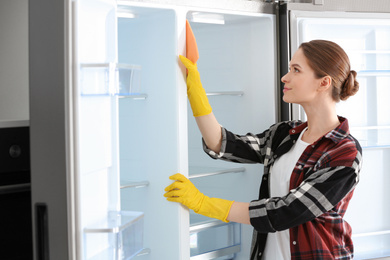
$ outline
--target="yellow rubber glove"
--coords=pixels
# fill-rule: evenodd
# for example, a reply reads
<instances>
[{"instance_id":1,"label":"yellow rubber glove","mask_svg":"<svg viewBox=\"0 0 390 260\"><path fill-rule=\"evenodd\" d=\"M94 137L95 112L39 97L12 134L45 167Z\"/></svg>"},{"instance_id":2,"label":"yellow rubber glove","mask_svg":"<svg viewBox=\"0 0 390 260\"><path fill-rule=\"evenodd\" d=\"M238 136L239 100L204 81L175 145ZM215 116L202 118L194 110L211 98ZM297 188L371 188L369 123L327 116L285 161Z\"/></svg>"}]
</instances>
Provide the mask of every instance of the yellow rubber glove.
<instances>
[{"instance_id":1,"label":"yellow rubber glove","mask_svg":"<svg viewBox=\"0 0 390 260\"><path fill-rule=\"evenodd\" d=\"M197 65L185 57L181 55L179 57L182 62L188 70L187 81L187 93L190 104L193 112L193 116L197 117L210 114L212 110L207 98L206 93L203 87L200 79L200 75L197 68Z\"/></svg>"},{"instance_id":2,"label":"yellow rubber glove","mask_svg":"<svg viewBox=\"0 0 390 260\"><path fill-rule=\"evenodd\" d=\"M221 220L225 222L229 222L227 219L230 209L234 201L230 201L222 199L216 198L210 198L201 193L192 183L191 181L181 174L178 173L169 177L171 180L175 180L175 182L165 188L166 193L164 195L168 201L178 202L184 205L193 210L197 213L208 217L215 218Z\"/></svg>"}]
</instances>

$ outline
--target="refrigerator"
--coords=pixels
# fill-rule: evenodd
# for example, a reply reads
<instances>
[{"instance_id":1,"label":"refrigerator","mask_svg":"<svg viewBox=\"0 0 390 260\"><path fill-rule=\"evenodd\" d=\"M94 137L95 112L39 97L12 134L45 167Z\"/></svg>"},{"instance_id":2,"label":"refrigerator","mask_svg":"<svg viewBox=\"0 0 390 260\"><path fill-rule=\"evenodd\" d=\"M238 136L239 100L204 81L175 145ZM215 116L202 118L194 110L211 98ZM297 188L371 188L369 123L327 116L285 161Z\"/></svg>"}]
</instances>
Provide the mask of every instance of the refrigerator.
<instances>
[{"instance_id":1,"label":"refrigerator","mask_svg":"<svg viewBox=\"0 0 390 260\"><path fill-rule=\"evenodd\" d=\"M234 259L249 259L252 227L235 223L224 223L198 215L177 203L168 202L163 196L164 188L171 183L169 176L178 172L186 176L206 195L232 200L248 202L257 198L263 170L261 165L229 163L210 159L202 150L201 138L186 97L185 69L178 59L178 54L185 55L186 19L191 24L199 49L198 68L212 108L220 124L236 133L261 132L279 120L306 119L302 109L282 102L280 77L287 73L289 59L301 42L316 38L333 40L345 48L358 75L361 90L346 103L338 103L338 113L349 118L352 133L360 142L363 148L364 163L360 181L346 216L352 226L356 259L373 259L390 255L390 235L388 197L388 171L390 122L388 115L390 108L387 101L390 76L390 4L385 0L375 2L318 0L308 1L174 1L66 0L62 1L30 0L29 5L29 73L30 95L31 183L32 196L34 259L72 259L76 260L115 259L165 260Z\"/></svg>"}]
</instances>

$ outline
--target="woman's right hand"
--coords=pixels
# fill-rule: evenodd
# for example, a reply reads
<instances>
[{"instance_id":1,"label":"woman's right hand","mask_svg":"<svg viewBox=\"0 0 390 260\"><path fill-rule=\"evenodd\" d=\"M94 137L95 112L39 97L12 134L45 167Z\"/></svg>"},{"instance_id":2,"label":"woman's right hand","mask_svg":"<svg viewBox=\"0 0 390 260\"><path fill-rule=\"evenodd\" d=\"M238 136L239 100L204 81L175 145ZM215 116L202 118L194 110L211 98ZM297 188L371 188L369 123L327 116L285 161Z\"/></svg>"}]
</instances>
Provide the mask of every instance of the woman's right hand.
<instances>
[{"instance_id":1,"label":"woman's right hand","mask_svg":"<svg viewBox=\"0 0 390 260\"><path fill-rule=\"evenodd\" d=\"M197 68L197 65L185 57L180 55L180 59L187 69L188 70L187 81L187 93L191 108L199 129L207 146L216 153L220 152L222 137L221 128L213 113L210 105L205 91L201 84L200 75Z\"/></svg>"},{"instance_id":2,"label":"woman's right hand","mask_svg":"<svg viewBox=\"0 0 390 260\"><path fill-rule=\"evenodd\" d=\"M185 57L181 55L179 57L181 61L188 70L187 81L187 93L188 97L194 117L197 117L207 115L211 113L212 109L210 105L205 91L203 87L200 79L200 75L197 68L197 65Z\"/></svg>"}]
</instances>

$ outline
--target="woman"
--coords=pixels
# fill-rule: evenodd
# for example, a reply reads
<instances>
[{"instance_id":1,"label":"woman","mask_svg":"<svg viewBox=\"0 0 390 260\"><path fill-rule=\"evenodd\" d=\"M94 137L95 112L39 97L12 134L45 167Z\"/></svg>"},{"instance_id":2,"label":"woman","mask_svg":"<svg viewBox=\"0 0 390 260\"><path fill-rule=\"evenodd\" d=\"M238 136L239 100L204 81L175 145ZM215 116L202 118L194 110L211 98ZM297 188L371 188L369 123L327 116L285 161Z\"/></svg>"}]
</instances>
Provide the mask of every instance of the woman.
<instances>
[{"instance_id":1,"label":"woman","mask_svg":"<svg viewBox=\"0 0 390 260\"><path fill-rule=\"evenodd\" d=\"M264 163L264 171L258 199L249 203L230 201L205 196L186 178L179 173L170 177L174 182L166 188L166 196L169 201L179 202L200 214L225 221L232 221L252 225L254 229L252 245L251 259L353 259L353 246L351 238L351 228L343 218L354 189L359 179L362 156L361 148L357 140L350 136L347 119L337 116L335 106L338 101L345 100L359 90L355 71L351 70L348 57L341 47L330 41L316 40L303 43L290 61L290 71L281 79L284 84L283 97L284 102L301 104L307 116L307 122L293 121L276 123L261 134L235 135L219 125L213 114L202 86L196 65L184 57L180 58L188 70L187 85L188 97L197 123L203 137L205 151L213 158L244 163Z\"/></svg>"}]
</instances>

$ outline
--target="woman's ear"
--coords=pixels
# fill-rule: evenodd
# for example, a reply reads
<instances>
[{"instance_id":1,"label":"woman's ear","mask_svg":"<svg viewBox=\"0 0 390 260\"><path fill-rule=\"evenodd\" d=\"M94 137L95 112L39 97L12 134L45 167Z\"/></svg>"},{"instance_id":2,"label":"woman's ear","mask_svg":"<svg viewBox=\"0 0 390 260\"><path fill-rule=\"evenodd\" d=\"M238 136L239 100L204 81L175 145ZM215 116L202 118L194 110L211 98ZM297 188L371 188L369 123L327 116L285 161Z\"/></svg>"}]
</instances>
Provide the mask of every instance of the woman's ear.
<instances>
[{"instance_id":1,"label":"woman's ear","mask_svg":"<svg viewBox=\"0 0 390 260\"><path fill-rule=\"evenodd\" d=\"M331 88L332 84L332 78L329 76L324 76L321 80L319 89L317 90L321 91L325 91Z\"/></svg>"}]
</instances>

